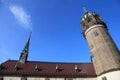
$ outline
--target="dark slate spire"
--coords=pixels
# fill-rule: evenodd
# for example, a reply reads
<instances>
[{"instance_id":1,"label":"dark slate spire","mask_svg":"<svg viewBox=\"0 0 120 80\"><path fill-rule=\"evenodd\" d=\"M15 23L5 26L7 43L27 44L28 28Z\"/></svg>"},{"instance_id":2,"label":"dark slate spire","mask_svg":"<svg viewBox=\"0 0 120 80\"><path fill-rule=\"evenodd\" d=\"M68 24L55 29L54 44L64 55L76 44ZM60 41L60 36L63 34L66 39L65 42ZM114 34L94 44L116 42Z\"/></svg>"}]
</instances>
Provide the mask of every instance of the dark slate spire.
<instances>
[{"instance_id":1,"label":"dark slate spire","mask_svg":"<svg viewBox=\"0 0 120 80\"><path fill-rule=\"evenodd\" d=\"M26 44L24 48L21 53L19 60L19 62L24 63L27 61L29 50L29 46L30 42L31 32L30 35Z\"/></svg>"}]
</instances>

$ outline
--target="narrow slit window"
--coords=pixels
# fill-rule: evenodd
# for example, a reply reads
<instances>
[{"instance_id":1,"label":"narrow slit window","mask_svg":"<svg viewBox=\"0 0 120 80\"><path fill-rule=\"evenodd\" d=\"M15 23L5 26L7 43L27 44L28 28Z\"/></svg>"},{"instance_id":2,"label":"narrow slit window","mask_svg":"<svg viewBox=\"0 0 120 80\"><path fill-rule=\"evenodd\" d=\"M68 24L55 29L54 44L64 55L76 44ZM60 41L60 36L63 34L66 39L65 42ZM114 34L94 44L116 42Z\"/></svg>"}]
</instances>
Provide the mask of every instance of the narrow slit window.
<instances>
[{"instance_id":1,"label":"narrow slit window","mask_svg":"<svg viewBox=\"0 0 120 80\"><path fill-rule=\"evenodd\" d=\"M93 45L90 45L90 50L94 49L93 48Z\"/></svg>"},{"instance_id":2,"label":"narrow slit window","mask_svg":"<svg viewBox=\"0 0 120 80\"><path fill-rule=\"evenodd\" d=\"M95 37L96 37L100 34L98 32L94 32Z\"/></svg>"}]
</instances>

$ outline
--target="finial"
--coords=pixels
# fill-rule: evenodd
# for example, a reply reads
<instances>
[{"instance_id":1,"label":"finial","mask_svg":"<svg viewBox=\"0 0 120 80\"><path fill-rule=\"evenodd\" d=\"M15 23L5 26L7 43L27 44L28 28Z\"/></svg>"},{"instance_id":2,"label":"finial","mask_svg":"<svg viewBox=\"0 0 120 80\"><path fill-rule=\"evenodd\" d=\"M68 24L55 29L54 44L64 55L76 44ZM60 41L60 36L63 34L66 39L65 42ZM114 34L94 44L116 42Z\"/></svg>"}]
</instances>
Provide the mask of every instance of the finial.
<instances>
[{"instance_id":1,"label":"finial","mask_svg":"<svg viewBox=\"0 0 120 80\"><path fill-rule=\"evenodd\" d=\"M88 12L84 6L83 9L84 13Z\"/></svg>"}]
</instances>

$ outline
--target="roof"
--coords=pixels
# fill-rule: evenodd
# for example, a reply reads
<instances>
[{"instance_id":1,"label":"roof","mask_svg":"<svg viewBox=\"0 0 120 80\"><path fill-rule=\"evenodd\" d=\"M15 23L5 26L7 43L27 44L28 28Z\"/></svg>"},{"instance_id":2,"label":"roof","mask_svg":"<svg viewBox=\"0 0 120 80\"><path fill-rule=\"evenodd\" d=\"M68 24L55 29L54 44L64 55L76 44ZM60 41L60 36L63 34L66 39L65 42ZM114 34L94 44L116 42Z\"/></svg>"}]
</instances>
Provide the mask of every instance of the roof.
<instances>
[{"instance_id":1,"label":"roof","mask_svg":"<svg viewBox=\"0 0 120 80\"><path fill-rule=\"evenodd\" d=\"M96 74L92 63L70 63L54 62L42 62L32 61L28 61L25 63L18 63L17 65L17 62L19 61L15 60L9 60L5 62L1 65L3 66L1 70L0 69L0 74L3 75L11 75L26 76L32 76L47 77L96 77ZM16 63L18 68L19 69L15 70L15 67ZM76 72L75 69L77 70ZM76 66L76 68L74 67Z\"/></svg>"}]
</instances>

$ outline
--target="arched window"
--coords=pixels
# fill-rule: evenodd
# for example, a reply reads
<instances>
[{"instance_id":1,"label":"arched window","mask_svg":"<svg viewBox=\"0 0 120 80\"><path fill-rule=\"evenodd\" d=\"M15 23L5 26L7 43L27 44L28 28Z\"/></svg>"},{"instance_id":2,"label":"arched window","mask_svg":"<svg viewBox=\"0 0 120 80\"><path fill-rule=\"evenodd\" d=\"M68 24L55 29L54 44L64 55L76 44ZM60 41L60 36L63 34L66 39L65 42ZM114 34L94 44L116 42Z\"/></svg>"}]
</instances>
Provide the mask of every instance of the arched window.
<instances>
[{"instance_id":1,"label":"arched window","mask_svg":"<svg viewBox=\"0 0 120 80\"><path fill-rule=\"evenodd\" d=\"M96 37L100 34L96 31L94 33L95 38Z\"/></svg>"}]
</instances>

